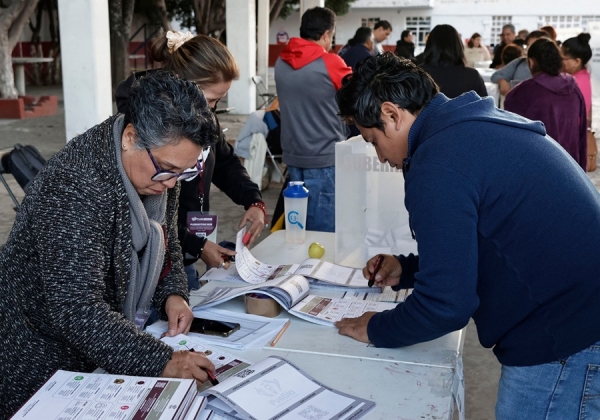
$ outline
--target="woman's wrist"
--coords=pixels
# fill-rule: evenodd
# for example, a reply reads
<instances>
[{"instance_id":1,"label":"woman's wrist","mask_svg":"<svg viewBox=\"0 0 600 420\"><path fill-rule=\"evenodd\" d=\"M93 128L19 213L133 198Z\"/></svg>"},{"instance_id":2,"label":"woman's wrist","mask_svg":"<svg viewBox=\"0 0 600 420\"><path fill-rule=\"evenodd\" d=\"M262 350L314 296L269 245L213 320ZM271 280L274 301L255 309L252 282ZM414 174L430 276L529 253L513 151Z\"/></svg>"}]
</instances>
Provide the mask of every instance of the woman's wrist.
<instances>
[{"instance_id":1,"label":"woman's wrist","mask_svg":"<svg viewBox=\"0 0 600 420\"><path fill-rule=\"evenodd\" d=\"M253 203L248 207L254 207L258 208L263 212L265 225L268 225L267 208L265 203L260 201L258 202Z\"/></svg>"}]
</instances>

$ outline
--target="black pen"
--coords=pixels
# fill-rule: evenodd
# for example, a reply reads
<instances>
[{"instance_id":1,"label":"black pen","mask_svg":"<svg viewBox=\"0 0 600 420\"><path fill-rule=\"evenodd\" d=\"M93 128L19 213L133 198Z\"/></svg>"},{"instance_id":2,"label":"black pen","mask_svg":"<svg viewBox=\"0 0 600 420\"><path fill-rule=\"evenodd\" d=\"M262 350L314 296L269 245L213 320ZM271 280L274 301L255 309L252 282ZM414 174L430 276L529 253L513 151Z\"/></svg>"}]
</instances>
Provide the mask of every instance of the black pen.
<instances>
[{"instance_id":1,"label":"black pen","mask_svg":"<svg viewBox=\"0 0 600 420\"><path fill-rule=\"evenodd\" d=\"M204 368L202 368L207 374L210 381L213 386L219 384L219 382L214 374L210 371ZM195 352L196 351L192 348L188 351L193 352Z\"/></svg>"},{"instance_id":2,"label":"black pen","mask_svg":"<svg viewBox=\"0 0 600 420\"><path fill-rule=\"evenodd\" d=\"M374 270L368 282L368 287L372 287L374 284L376 275L380 269L383 261L383 255L378 255L377 259L375 263Z\"/></svg>"}]
</instances>

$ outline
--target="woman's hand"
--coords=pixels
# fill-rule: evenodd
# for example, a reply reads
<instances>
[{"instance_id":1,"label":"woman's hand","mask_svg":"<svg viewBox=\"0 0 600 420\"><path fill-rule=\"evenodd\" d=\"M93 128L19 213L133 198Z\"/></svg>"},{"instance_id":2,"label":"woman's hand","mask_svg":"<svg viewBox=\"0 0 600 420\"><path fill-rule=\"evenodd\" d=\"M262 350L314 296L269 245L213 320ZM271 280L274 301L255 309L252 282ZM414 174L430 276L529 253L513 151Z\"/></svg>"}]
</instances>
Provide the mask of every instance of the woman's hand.
<instances>
[{"instance_id":1,"label":"woman's hand","mask_svg":"<svg viewBox=\"0 0 600 420\"><path fill-rule=\"evenodd\" d=\"M497 84L498 84L500 94L504 96L506 96L509 92L511 89L510 83L504 79L500 79Z\"/></svg>"},{"instance_id":2,"label":"woman's hand","mask_svg":"<svg viewBox=\"0 0 600 420\"><path fill-rule=\"evenodd\" d=\"M251 224L247 231L251 236L249 241L245 245L249 248L259 236L265 226L265 219L263 211L260 208L251 206L243 215L240 221L238 228L239 229L243 228L248 222Z\"/></svg>"},{"instance_id":3,"label":"woman's hand","mask_svg":"<svg viewBox=\"0 0 600 420\"><path fill-rule=\"evenodd\" d=\"M214 373L214 365L204 354L190 351L179 351L173 353L170 361L168 362L160 376L165 377L195 379L200 383L206 382L208 379L208 375L205 370L208 370Z\"/></svg>"},{"instance_id":4,"label":"woman's hand","mask_svg":"<svg viewBox=\"0 0 600 420\"><path fill-rule=\"evenodd\" d=\"M187 334L189 330L194 317L192 312L189 306L183 297L179 295L170 295L167 299L165 305L165 309L168 319L168 331L164 334L167 336L174 336L178 334Z\"/></svg>"},{"instance_id":5,"label":"woman's hand","mask_svg":"<svg viewBox=\"0 0 600 420\"><path fill-rule=\"evenodd\" d=\"M402 268L398 260L392 255L383 255L383 259L380 268L375 277L375 281L374 286L378 287L391 286L395 286L399 284L400 280L400 276L402 272ZM375 269L375 263L377 259L377 256L375 256L369 260L361 272L366 279L370 279Z\"/></svg>"},{"instance_id":6,"label":"woman's hand","mask_svg":"<svg viewBox=\"0 0 600 420\"><path fill-rule=\"evenodd\" d=\"M207 240L204 246L201 256L202 261L206 263L210 267L216 267L228 269L231 264L228 257L234 256L236 252L220 246L213 242Z\"/></svg>"}]
</instances>

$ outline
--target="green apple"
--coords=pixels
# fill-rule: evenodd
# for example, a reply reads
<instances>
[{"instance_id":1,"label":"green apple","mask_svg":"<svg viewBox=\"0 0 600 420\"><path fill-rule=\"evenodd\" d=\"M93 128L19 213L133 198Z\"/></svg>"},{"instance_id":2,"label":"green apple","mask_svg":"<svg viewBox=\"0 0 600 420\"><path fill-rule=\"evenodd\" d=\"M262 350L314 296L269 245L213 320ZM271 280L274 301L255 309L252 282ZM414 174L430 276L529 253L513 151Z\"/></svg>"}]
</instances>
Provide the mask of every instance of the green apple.
<instances>
[{"instance_id":1,"label":"green apple","mask_svg":"<svg viewBox=\"0 0 600 420\"><path fill-rule=\"evenodd\" d=\"M321 244L317 242L313 242L309 247L308 252L309 257L312 258L318 258L316 259L323 257L323 256L325 252L325 248Z\"/></svg>"}]
</instances>

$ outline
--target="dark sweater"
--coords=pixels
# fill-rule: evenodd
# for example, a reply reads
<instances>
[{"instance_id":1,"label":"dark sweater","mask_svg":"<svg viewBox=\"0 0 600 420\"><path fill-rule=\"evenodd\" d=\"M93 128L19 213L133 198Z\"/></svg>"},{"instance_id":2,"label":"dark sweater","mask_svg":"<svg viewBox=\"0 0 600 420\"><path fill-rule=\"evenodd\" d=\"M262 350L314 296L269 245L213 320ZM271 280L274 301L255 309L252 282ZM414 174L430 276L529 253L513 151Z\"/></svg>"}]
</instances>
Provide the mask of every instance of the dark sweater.
<instances>
[{"instance_id":1,"label":"dark sweater","mask_svg":"<svg viewBox=\"0 0 600 420\"><path fill-rule=\"evenodd\" d=\"M0 380L0 418L5 418L18 409L57 369L90 372L99 367L109 372L127 375L158 376L171 358L172 348L138 329L124 317L122 311L130 275L131 249L131 221L128 197L117 165L113 127L113 117L70 141L63 150L54 155L36 177L20 207L8 240L0 254ZM176 229L176 212L178 191L177 187L168 190L166 229L171 260L171 272L158 284L153 301L155 307L161 308L169 295L181 295L187 299L187 286Z\"/></svg>"},{"instance_id":2,"label":"dark sweater","mask_svg":"<svg viewBox=\"0 0 600 420\"><path fill-rule=\"evenodd\" d=\"M182 181L178 213L178 234L185 260L184 265L193 264L200 256L199 252L204 243L204 239L191 234L187 227L187 213L191 211L200 211L200 192L204 192L202 211L209 211L210 207L209 195L211 183L213 183L235 203L244 206L245 210L253 203L262 201L262 196L259 187L251 180L239 159L234 153L233 149L227 142L221 130L219 128L219 138L216 144L212 146L204 165L204 170L201 177L196 177L189 181ZM142 76L147 72L137 72L119 84L116 91L115 96L119 113L124 113L128 108L129 89L136 78Z\"/></svg>"},{"instance_id":3,"label":"dark sweater","mask_svg":"<svg viewBox=\"0 0 600 420\"><path fill-rule=\"evenodd\" d=\"M484 82L478 71L472 68L461 66L434 66L427 64L420 65L425 71L431 75L433 79L440 88L440 92L450 98L454 98L466 92L474 91L480 96L487 96L487 90Z\"/></svg>"},{"instance_id":4,"label":"dark sweater","mask_svg":"<svg viewBox=\"0 0 600 420\"><path fill-rule=\"evenodd\" d=\"M543 125L495 108L492 98L482 99L472 92L450 101L441 93L420 113L410 130L408 158L405 163L405 201L418 245L419 257L401 258L404 272L400 287L414 287L414 292L394 310L376 314L368 324L368 337L375 345L385 347L405 346L434 339L465 326L471 316L476 324L480 342L486 348L492 347L501 364L520 366L534 365L563 359L600 340L600 282L598 278L600 271L600 195L587 176L559 145L546 135Z\"/></svg>"},{"instance_id":5,"label":"dark sweater","mask_svg":"<svg viewBox=\"0 0 600 420\"><path fill-rule=\"evenodd\" d=\"M343 59L347 66L351 67L354 72L356 69L356 65L362 60L368 57L371 57L372 55L371 51L363 44L359 44L353 46L348 49L342 54L339 55Z\"/></svg>"}]
</instances>

